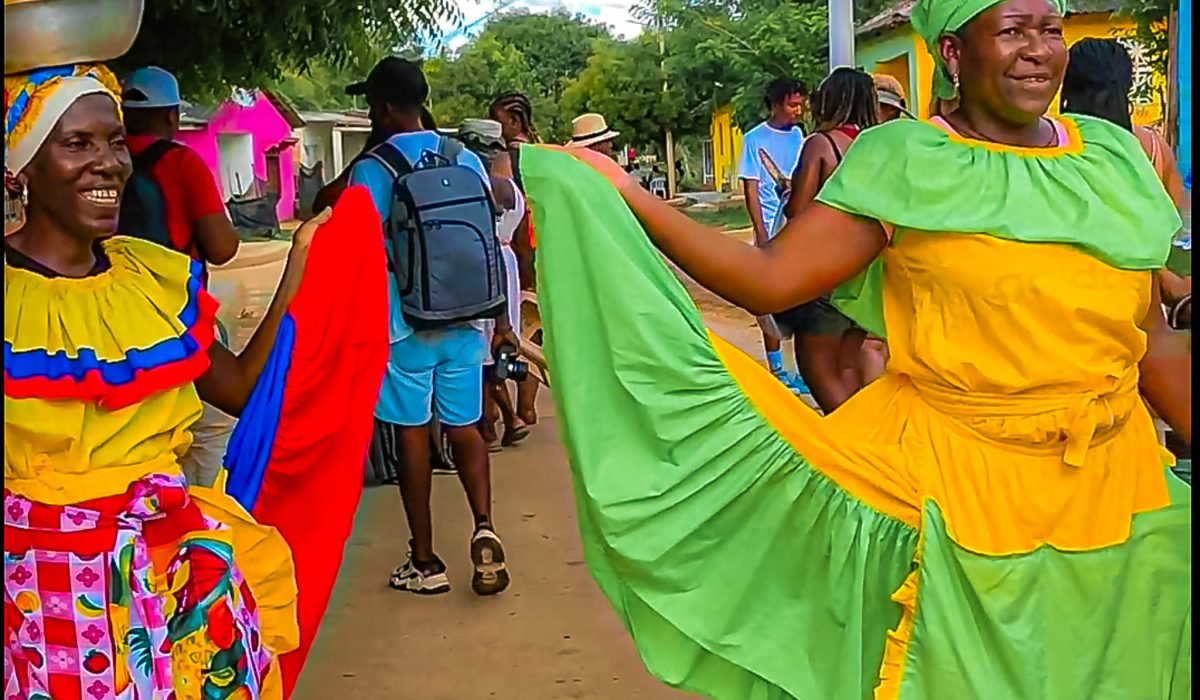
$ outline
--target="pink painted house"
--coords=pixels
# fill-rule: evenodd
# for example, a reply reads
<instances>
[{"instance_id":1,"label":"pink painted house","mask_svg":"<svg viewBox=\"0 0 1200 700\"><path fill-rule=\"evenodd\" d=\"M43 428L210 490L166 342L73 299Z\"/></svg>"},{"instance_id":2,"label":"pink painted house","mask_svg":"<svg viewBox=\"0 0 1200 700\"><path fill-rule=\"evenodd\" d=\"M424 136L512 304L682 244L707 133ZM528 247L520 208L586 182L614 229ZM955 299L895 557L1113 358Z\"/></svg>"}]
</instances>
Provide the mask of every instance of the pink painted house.
<instances>
[{"instance_id":1,"label":"pink painted house","mask_svg":"<svg viewBox=\"0 0 1200 700\"><path fill-rule=\"evenodd\" d=\"M296 182L297 162L295 130L304 127L304 121L287 102L269 91L259 90L251 91L235 90L232 98L211 109L188 106L181 115L181 129L176 140L196 150L209 167L220 186L224 200L264 194L263 187L278 193L277 214L281 222L296 218Z\"/></svg>"}]
</instances>

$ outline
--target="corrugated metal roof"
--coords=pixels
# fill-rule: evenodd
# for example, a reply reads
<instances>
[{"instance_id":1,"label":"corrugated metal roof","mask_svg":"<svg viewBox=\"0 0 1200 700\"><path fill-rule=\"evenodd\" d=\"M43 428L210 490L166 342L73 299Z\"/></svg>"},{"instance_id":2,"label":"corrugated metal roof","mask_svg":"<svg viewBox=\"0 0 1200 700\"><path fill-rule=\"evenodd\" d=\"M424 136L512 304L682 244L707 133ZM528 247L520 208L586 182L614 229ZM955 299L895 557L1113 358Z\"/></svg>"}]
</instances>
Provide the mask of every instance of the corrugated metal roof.
<instances>
[{"instance_id":1,"label":"corrugated metal roof","mask_svg":"<svg viewBox=\"0 0 1200 700\"><path fill-rule=\"evenodd\" d=\"M302 111L299 115L309 124L330 124L335 126L358 127L370 127L370 120L366 116L355 111L340 112L322 111Z\"/></svg>"},{"instance_id":2,"label":"corrugated metal roof","mask_svg":"<svg viewBox=\"0 0 1200 700\"><path fill-rule=\"evenodd\" d=\"M889 30L910 22L914 0L901 0L901 1L861 23L856 31L857 37ZM1115 12L1120 9L1120 0L1070 0L1070 14L1087 13Z\"/></svg>"}]
</instances>

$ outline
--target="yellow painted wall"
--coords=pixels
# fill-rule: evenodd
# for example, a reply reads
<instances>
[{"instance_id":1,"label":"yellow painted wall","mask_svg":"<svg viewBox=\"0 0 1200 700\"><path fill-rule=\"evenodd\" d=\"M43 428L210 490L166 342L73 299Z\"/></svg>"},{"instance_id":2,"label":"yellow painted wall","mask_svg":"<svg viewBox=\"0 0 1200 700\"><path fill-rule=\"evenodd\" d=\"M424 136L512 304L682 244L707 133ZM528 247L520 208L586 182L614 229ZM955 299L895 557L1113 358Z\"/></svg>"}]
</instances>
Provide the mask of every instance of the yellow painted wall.
<instances>
[{"instance_id":1,"label":"yellow painted wall","mask_svg":"<svg viewBox=\"0 0 1200 700\"><path fill-rule=\"evenodd\" d=\"M727 105L718 108L712 113L710 132L713 148L714 187L720 191L729 191L735 183L737 162L741 152L743 133L734 123L732 107Z\"/></svg>"},{"instance_id":2,"label":"yellow painted wall","mask_svg":"<svg viewBox=\"0 0 1200 700\"><path fill-rule=\"evenodd\" d=\"M909 53L888 57L885 61L874 57L896 52L877 50L886 42L895 42L895 31L860 42L857 50L862 68L870 72L883 72L897 78L905 86L910 107L922 119L929 118L930 92L935 61L918 35L911 33L911 49L906 48ZM1117 38L1131 34L1135 28L1132 20L1112 16L1106 13L1089 13L1069 16L1064 25L1065 38L1069 46L1085 38ZM1163 118L1163 96L1166 82L1163 76L1156 75L1154 100L1150 104L1134 106L1133 123L1141 125L1159 125ZM1050 109L1051 114L1058 114L1058 99L1056 98Z\"/></svg>"}]
</instances>

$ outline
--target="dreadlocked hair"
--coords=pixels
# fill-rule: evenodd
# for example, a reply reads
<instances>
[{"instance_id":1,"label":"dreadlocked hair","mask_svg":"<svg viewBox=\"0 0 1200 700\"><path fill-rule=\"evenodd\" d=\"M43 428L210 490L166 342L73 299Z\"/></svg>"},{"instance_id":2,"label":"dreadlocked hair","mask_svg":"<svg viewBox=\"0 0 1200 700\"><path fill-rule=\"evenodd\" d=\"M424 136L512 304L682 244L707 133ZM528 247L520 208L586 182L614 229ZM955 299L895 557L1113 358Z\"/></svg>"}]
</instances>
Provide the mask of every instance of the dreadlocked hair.
<instances>
[{"instance_id":1,"label":"dreadlocked hair","mask_svg":"<svg viewBox=\"0 0 1200 700\"><path fill-rule=\"evenodd\" d=\"M531 102L527 96L519 92L509 92L496 97L489 108L489 113L494 116L498 111L510 111L516 114L524 132L536 143L542 142L533 123L533 110Z\"/></svg>"},{"instance_id":2,"label":"dreadlocked hair","mask_svg":"<svg viewBox=\"0 0 1200 700\"><path fill-rule=\"evenodd\" d=\"M1086 39L1078 42L1070 49L1068 65L1062 86L1060 105L1061 111L1102 118L1132 131L1129 98L1129 94L1133 86L1133 62L1126 48L1116 39Z\"/></svg>"},{"instance_id":3,"label":"dreadlocked hair","mask_svg":"<svg viewBox=\"0 0 1200 700\"><path fill-rule=\"evenodd\" d=\"M878 99L871 75L863 71L847 67L838 67L819 86L811 103L817 130L824 131L850 125L865 129L879 124Z\"/></svg>"}]
</instances>

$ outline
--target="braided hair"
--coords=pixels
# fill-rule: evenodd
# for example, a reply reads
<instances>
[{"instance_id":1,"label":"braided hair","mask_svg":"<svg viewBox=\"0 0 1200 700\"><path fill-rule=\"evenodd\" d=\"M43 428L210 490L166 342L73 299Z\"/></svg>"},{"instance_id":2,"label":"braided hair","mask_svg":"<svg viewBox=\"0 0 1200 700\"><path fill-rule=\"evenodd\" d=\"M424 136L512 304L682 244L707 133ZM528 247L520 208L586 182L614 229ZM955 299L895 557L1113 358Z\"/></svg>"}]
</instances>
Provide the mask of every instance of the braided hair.
<instances>
[{"instance_id":1,"label":"braided hair","mask_svg":"<svg viewBox=\"0 0 1200 700\"><path fill-rule=\"evenodd\" d=\"M494 119L499 111L508 111L516 114L521 125L522 131L530 137L533 142L541 142L533 122L533 110L531 102L527 96L519 92L509 92L500 95L492 102L489 108L489 113Z\"/></svg>"},{"instance_id":2,"label":"braided hair","mask_svg":"<svg viewBox=\"0 0 1200 700\"><path fill-rule=\"evenodd\" d=\"M1120 42L1114 39L1083 39L1070 48L1069 60L1062 86L1060 106L1062 111L1102 118L1132 131L1129 97L1133 84L1133 62L1128 52Z\"/></svg>"},{"instance_id":3,"label":"braided hair","mask_svg":"<svg viewBox=\"0 0 1200 700\"><path fill-rule=\"evenodd\" d=\"M847 67L838 67L821 84L814 95L812 108L817 130L824 131L850 125L864 129L877 125L879 121L878 101L873 78L867 72Z\"/></svg>"}]
</instances>

